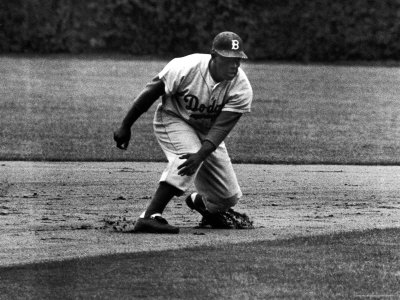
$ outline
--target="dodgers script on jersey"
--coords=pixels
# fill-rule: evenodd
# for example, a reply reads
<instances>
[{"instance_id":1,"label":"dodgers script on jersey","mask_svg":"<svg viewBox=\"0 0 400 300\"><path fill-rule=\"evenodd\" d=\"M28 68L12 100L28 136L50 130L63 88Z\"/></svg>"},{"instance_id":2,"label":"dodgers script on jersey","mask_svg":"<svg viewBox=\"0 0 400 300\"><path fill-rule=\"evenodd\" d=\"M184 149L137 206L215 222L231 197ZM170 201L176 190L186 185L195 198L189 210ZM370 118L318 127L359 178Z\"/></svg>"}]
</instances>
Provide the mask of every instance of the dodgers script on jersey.
<instances>
[{"instance_id":1,"label":"dodgers script on jersey","mask_svg":"<svg viewBox=\"0 0 400 300\"><path fill-rule=\"evenodd\" d=\"M196 129L203 133L207 133L221 111L228 111L242 113L250 112L253 92L247 76L240 67L237 74L231 81L224 81L217 83L212 78L209 70L210 54L193 54L184 57L172 59L158 75L165 85L165 91L167 93L163 96L162 103L164 111L171 113L183 119Z\"/></svg>"}]
</instances>

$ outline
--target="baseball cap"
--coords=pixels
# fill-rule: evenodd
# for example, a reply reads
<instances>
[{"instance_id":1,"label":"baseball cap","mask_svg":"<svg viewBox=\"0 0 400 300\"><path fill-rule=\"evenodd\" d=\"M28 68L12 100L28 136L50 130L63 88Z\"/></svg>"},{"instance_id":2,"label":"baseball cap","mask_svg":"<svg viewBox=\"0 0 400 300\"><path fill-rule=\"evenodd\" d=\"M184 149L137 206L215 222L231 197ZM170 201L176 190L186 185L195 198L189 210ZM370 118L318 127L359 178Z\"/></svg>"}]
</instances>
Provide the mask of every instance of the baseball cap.
<instances>
[{"instance_id":1,"label":"baseball cap","mask_svg":"<svg viewBox=\"0 0 400 300\"><path fill-rule=\"evenodd\" d=\"M246 59L249 57L244 53L243 48L243 42L239 35L233 32L228 31L224 31L216 35L213 41L212 46L212 50L218 54L225 57L232 57Z\"/></svg>"}]
</instances>

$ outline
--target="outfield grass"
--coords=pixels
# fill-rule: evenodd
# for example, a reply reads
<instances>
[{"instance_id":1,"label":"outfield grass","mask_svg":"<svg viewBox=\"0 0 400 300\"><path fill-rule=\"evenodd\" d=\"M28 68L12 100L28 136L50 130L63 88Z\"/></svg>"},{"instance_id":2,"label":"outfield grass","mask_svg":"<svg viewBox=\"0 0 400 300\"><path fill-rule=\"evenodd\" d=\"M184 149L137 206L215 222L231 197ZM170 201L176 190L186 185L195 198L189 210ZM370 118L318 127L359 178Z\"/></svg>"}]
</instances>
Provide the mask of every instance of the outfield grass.
<instances>
[{"instance_id":1,"label":"outfield grass","mask_svg":"<svg viewBox=\"0 0 400 300\"><path fill-rule=\"evenodd\" d=\"M0 288L5 299L87 299L91 298L102 299L263 299L396 299L400 296L400 229L392 229L380 230L376 229L364 232L355 232L313 237L301 237L288 240L266 241L215 247L207 247L157 252L128 254L29 265L20 267L0 268Z\"/></svg>"},{"instance_id":2,"label":"outfield grass","mask_svg":"<svg viewBox=\"0 0 400 300\"><path fill-rule=\"evenodd\" d=\"M351 164L400 164L400 71L400 67L334 66L248 63L243 65L253 86L255 95L252 113L244 117L228 138L227 143L234 162L269 163L328 163ZM151 123L154 107L133 126L134 134L130 149L126 153L115 148L111 133L120 123L132 101L147 81L165 65L166 60L150 60L59 57L0 57L0 123L1 131L0 160L107 160L163 161L164 157L153 135Z\"/></svg>"}]
</instances>

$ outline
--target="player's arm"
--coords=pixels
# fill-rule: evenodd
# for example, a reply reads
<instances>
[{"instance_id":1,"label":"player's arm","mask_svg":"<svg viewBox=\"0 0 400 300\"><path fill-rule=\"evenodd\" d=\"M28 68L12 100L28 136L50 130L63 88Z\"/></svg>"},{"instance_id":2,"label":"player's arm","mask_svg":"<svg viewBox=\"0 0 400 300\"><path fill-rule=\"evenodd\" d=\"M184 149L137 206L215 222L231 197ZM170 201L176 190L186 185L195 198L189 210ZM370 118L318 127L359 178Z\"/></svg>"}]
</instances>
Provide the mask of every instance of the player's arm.
<instances>
[{"instance_id":1,"label":"player's arm","mask_svg":"<svg viewBox=\"0 0 400 300\"><path fill-rule=\"evenodd\" d=\"M202 162L220 145L235 126L243 114L241 113L226 111L222 111L216 120L203 142L201 147L197 153L187 154L180 157L182 159L186 159L186 161L178 167L179 171L178 175L193 175Z\"/></svg>"},{"instance_id":2,"label":"player's arm","mask_svg":"<svg viewBox=\"0 0 400 300\"><path fill-rule=\"evenodd\" d=\"M165 94L165 86L162 80L157 77L155 77L151 82L147 84L140 94L136 97L131 107L122 122L121 126L114 133L114 139L117 143L117 147L121 149L126 150L129 144L131 136L131 127L140 116L145 112L156 102L159 97Z\"/></svg>"},{"instance_id":3,"label":"player's arm","mask_svg":"<svg viewBox=\"0 0 400 300\"><path fill-rule=\"evenodd\" d=\"M207 141L214 145L214 150L221 144L236 125L242 115L242 113L227 111L222 111L216 120L205 139Z\"/></svg>"}]
</instances>

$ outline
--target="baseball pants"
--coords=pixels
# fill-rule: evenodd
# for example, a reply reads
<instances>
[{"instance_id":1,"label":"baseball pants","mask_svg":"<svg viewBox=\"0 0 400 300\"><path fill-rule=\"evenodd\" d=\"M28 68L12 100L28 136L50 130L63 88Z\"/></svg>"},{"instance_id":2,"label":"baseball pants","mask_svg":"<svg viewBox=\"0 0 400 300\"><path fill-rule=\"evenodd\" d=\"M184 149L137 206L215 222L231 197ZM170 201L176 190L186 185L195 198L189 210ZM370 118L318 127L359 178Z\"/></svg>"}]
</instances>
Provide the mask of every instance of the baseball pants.
<instances>
[{"instance_id":1,"label":"baseball pants","mask_svg":"<svg viewBox=\"0 0 400 300\"><path fill-rule=\"evenodd\" d=\"M175 187L184 192L193 184L199 194L203 196L206 208L212 213L225 211L236 204L242 195L233 167L224 142L221 143L218 147L202 164L194 175L190 176L184 176L178 175L178 166L183 163L186 159L179 159L181 155L189 153L196 153L200 148L202 144L201 142L205 137L183 120L165 111L160 104L155 114L153 124L156 137L160 145L168 160L167 166L163 172L159 182L165 182Z\"/></svg>"}]
</instances>

